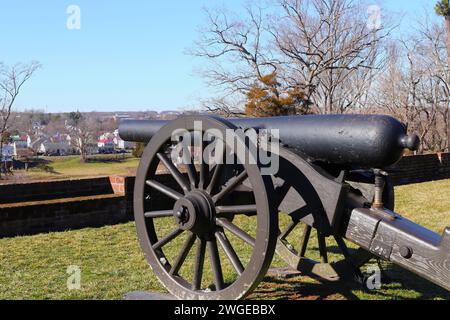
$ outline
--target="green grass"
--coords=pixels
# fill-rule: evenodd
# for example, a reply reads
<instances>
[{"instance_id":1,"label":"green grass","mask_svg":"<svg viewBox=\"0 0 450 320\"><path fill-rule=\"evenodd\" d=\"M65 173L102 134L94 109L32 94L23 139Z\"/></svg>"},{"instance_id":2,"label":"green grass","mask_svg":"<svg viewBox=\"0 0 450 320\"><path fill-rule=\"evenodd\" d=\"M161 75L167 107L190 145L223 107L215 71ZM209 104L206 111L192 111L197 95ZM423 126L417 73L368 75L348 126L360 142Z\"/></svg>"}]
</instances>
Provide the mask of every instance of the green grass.
<instances>
[{"instance_id":1,"label":"green grass","mask_svg":"<svg viewBox=\"0 0 450 320\"><path fill-rule=\"evenodd\" d=\"M123 155L99 155L95 157L96 161L89 161L84 163L80 160L80 156L52 157L48 157L42 158L46 163L28 171L20 170L15 172L13 177L8 177L7 182L13 181L44 180L75 178L115 175L134 175L140 159L133 158Z\"/></svg>"},{"instance_id":2,"label":"green grass","mask_svg":"<svg viewBox=\"0 0 450 320\"><path fill-rule=\"evenodd\" d=\"M147 264L140 250L136 237L133 223L106 227L22 237L0 239L0 299L121 299L126 292L138 290L152 290L166 292ZM389 283L383 282L382 289L373 291L364 290L357 284L350 282L344 283L324 284L307 277L284 279L267 278L249 298L254 299L450 299L449 293L408 272L384 262L385 271L392 281ZM399 187L396 189L397 203L396 211L440 233L450 224L450 180ZM67 269L71 265L80 266L82 274L80 290L68 290L66 283L68 278ZM249 249L232 237L231 239L244 263L249 257ZM169 261L178 251L183 239L179 238L166 249ZM189 278L193 258L191 252L181 273ZM231 266L223 258L225 279L231 280L234 276ZM234 221L250 232L254 232L251 222ZM308 253L308 257L317 258L317 247L313 246ZM282 266L286 265L276 256L272 266ZM161 221L157 228L169 231L168 225ZM338 254L331 254L331 260L339 258ZM205 280L212 279L209 272ZM334 243L330 241L328 245L333 248Z\"/></svg>"}]
</instances>

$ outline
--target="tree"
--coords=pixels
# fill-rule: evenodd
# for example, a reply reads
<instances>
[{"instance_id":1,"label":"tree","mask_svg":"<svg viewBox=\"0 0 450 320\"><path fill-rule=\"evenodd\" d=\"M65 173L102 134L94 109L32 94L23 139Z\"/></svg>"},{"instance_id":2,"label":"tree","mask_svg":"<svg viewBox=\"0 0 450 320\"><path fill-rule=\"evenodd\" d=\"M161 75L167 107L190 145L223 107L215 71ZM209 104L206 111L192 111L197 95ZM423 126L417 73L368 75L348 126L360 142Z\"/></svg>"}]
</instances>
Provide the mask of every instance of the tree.
<instances>
[{"instance_id":1,"label":"tree","mask_svg":"<svg viewBox=\"0 0 450 320\"><path fill-rule=\"evenodd\" d=\"M208 63L200 72L209 85L218 89L218 97L204 103L206 109L226 116L240 115L244 114L243 107L247 101L247 95L257 82L260 82L265 75L276 73L278 67L276 58L272 56L272 50L267 45L268 30L267 20L264 16L263 10L256 6L247 6L244 17L240 17L222 8L205 10L207 20L206 25L199 31L200 39L195 43L195 47L190 53L198 57L204 58Z\"/></svg>"},{"instance_id":2,"label":"tree","mask_svg":"<svg viewBox=\"0 0 450 320\"><path fill-rule=\"evenodd\" d=\"M281 86L277 79L276 72L262 77L261 80L255 83L253 87L247 92L247 102L245 106L245 112L247 116L260 117L280 116L289 115L304 114L308 113L308 103L305 99L305 93L300 89L290 89L285 93L281 92Z\"/></svg>"},{"instance_id":3,"label":"tree","mask_svg":"<svg viewBox=\"0 0 450 320\"><path fill-rule=\"evenodd\" d=\"M390 31L388 27L379 26L369 27L367 22L366 7L362 1L354 0L312 0L308 1L294 0L278 0L284 12L276 16L271 28L275 45L283 57L282 72L290 86L303 88L306 94L306 99L312 102L315 108L315 112L324 114L333 113L343 113L365 105L365 98L371 87L373 80L383 63L381 52L382 41L389 35Z\"/></svg>"},{"instance_id":4,"label":"tree","mask_svg":"<svg viewBox=\"0 0 450 320\"><path fill-rule=\"evenodd\" d=\"M216 98L211 98L201 101L202 108L208 112L213 113L225 118L236 118L245 116L245 112L239 106L239 102L233 100L228 97L220 97Z\"/></svg>"},{"instance_id":5,"label":"tree","mask_svg":"<svg viewBox=\"0 0 450 320\"><path fill-rule=\"evenodd\" d=\"M23 86L32 76L41 65L37 62L32 62L28 64L17 64L11 67L0 65L0 136L3 137L5 132L9 129L9 123L12 111L17 98L19 95ZM3 139L0 139L0 150L3 150Z\"/></svg>"},{"instance_id":6,"label":"tree","mask_svg":"<svg viewBox=\"0 0 450 320\"><path fill-rule=\"evenodd\" d=\"M437 3L435 8L436 12L437 15L442 16L445 18L445 22L447 37L447 43L446 41L447 48L447 52L448 64L450 68L450 9L449 0L442 0Z\"/></svg>"},{"instance_id":7,"label":"tree","mask_svg":"<svg viewBox=\"0 0 450 320\"><path fill-rule=\"evenodd\" d=\"M355 108L365 106L367 96L376 75L383 65L382 46L383 40L389 35L390 29L382 26L371 28L367 25L366 6L358 0L272 0L270 5L264 9L255 5L248 7L244 17L237 16L224 9L207 10L207 25L201 31L201 36L193 53L197 56L205 58L209 63L202 73L209 84L224 90L225 96L240 95L245 106L249 91L255 91L255 86L264 87L264 77L276 73L280 91L286 93L291 90L304 92L303 100L311 103L315 113L343 113Z\"/></svg>"},{"instance_id":8,"label":"tree","mask_svg":"<svg viewBox=\"0 0 450 320\"><path fill-rule=\"evenodd\" d=\"M421 151L444 151L450 147L450 111L449 107L450 97L450 73L446 61L445 31L442 26L428 22L420 26L419 32L409 37L405 40L393 42L389 47L387 55L389 62L383 72L379 77L371 100L373 104L379 107L375 112L380 112L392 114L406 124L408 131L419 133L421 140Z\"/></svg>"},{"instance_id":9,"label":"tree","mask_svg":"<svg viewBox=\"0 0 450 320\"><path fill-rule=\"evenodd\" d=\"M78 110L75 112L70 112L68 117L70 121L71 125L74 125L72 126L77 127L79 123L83 118L83 116Z\"/></svg>"},{"instance_id":10,"label":"tree","mask_svg":"<svg viewBox=\"0 0 450 320\"><path fill-rule=\"evenodd\" d=\"M94 119L84 117L80 112L70 113L74 115L76 114L75 121L70 129L71 141L72 146L77 149L80 153L81 159L82 162L86 162L89 150L89 146L95 142L95 138L99 135L98 129Z\"/></svg>"},{"instance_id":11,"label":"tree","mask_svg":"<svg viewBox=\"0 0 450 320\"><path fill-rule=\"evenodd\" d=\"M132 153L133 157L137 158L141 158L145 149L146 145L145 143L136 143L135 147L133 149Z\"/></svg>"}]
</instances>

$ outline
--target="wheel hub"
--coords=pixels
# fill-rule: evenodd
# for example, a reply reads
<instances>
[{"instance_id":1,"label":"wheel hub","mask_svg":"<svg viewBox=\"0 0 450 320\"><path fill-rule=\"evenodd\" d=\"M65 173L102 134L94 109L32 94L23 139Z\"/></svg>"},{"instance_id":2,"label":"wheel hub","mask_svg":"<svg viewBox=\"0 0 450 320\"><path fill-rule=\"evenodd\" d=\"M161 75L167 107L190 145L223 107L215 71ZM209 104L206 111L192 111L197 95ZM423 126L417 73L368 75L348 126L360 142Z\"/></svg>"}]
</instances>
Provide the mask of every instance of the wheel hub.
<instances>
[{"instance_id":1,"label":"wheel hub","mask_svg":"<svg viewBox=\"0 0 450 320\"><path fill-rule=\"evenodd\" d=\"M215 227L215 209L210 196L204 192L198 190L190 192L176 202L173 209L173 216L180 229L184 230L188 230L200 236L212 233Z\"/></svg>"}]
</instances>

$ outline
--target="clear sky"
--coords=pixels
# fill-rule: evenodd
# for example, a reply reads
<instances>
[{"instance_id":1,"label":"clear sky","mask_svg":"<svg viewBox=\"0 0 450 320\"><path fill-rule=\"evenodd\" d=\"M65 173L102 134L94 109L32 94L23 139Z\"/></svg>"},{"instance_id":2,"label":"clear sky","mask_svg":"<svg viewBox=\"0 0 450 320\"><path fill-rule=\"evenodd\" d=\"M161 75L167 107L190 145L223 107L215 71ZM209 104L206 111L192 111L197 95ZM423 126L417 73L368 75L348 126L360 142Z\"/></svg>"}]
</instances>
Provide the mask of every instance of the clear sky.
<instances>
[{"instance_id":1,"label":"clear sky","mask_svg":"<svg viewBox=\"0 0 450 320\"><path fill-rule=\"evenodd\" d=\"M225 4L229 9L240 11L246 1L184 0L161 1L149 0L74 0L70 1L52 0L31 1L27 0L0 0L0 60L8 64L38 60L43 66L25 87L17 103L18 109L31 108L44 109L49 112L71 111L77 108L81 111L152 110L170 110L194 107L198 97L208 96L208 90L194 70L202 61L185 54L185 50L192 45L197 37L197 27L204 22L203 7ZM402 23L402 30L407 30L420 12L426 7L432 15L435 0L373 0L384 9L406 14ZM69 16L66 12L69 5L78 5L81 10L81 29L69 30L66 25Z\"/></svg>"}]
</instances>

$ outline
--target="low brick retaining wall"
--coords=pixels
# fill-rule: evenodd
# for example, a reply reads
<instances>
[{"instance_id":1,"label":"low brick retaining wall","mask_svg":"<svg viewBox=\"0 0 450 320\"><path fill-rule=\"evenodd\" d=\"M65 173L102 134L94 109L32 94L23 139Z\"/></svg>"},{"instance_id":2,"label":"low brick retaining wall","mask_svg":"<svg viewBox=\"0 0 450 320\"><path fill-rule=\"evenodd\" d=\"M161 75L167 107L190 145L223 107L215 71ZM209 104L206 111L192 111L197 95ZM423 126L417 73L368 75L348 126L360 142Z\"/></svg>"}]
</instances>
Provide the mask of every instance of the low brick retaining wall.
<instances>
[{"instance_id":1,"label":"low brick retaining wall","mask_svg":"<svg viewBox=\"0 0 450 320\"><path fill-rule=\"evenodd\" d=\"M125 190L116 184L116 177L98 177L91 178L49 181L39 181L24 183L0 185L0 237L7 237L23 235L30 235L45 232L51 232L90 227L99 227L129 221L132 217L132 213L125 196Z\"/></svg>"},{"instance_id":2,"label":"low brick retaining wall","mask_svg":"<svg viewBox=\"0 0 450 320\"><path fill-rule=\"evenodd\" d=\"M395 185L402 185L446 179L450 179L450 153L442 153L440 154L432 154L412 156L407 156L403 158L395 165L388 169L391 177Z\"/></svg>"},{"instance_id":3,"label":"low brick retaining wall","mask_svg":"<svg viewBox=\"0 0 450 320\"><path fill-rule=\"evenodd\" d=\"M0 237L5 237L34 234L44 232L59 231L89 227L97 227L129 221L133 218L133 193L135 177L126 176L114 176L85 179L78 179L59 181L45 181L26 183L0 185ZM398 163L389 169L392 178L395 185L400 185L444 179L450 179L450 153L444 153L439 156L435 154L405 157ZM159 180L164 183L176 183L167 174L159 175ZM152 199L154 205L164 208L165 197Z\"/></svg>"},{"instance_id":4,"label":"low brick retaining wall","mask_svg":"<svg viewBox=\"0 0 450 320\"><path fill-rule=\"evenodd\" d=\"M89 178L65 180L45 181L39 181L0 185L0 204L33 201L52 200L50 199L68 198L94 195L109 194L114 193L114 191L111 184L110 177L96 177L94 178Z\"/></svg>"},{"instance_id":5,"label":"low brick retaining wall","mask_svg":"<svg viewBox=\"0 0 450 320\"><path fill-rule=\"evenodd\" d=\"M92 227L100 227L129 221L133 219L133 192L135 177L112 176L106 177L67 180L59 181L41 181L25 183L0 185L0 237L9 237ZM162 197L153 199L155 206L164 206L165 199ZM168 175L160 175L159 180L164 183L168 182Z\"/></svg>"},{"instance_id":6,"label":"low brick retaining wall","mask_svg":"<svg viewBox=\"0 0 450 320\"><path fill-rule=\"evenodd\" d=\"M63 231L88 227L99 227L129 221L130 217L127 212L126 207L126 202L123 196L111 194L113 195L106 195L45 201L4 205L0 205L0 237L11 237L21 235L30 235L39 233Z\"/></svg>"}]
</instances>

